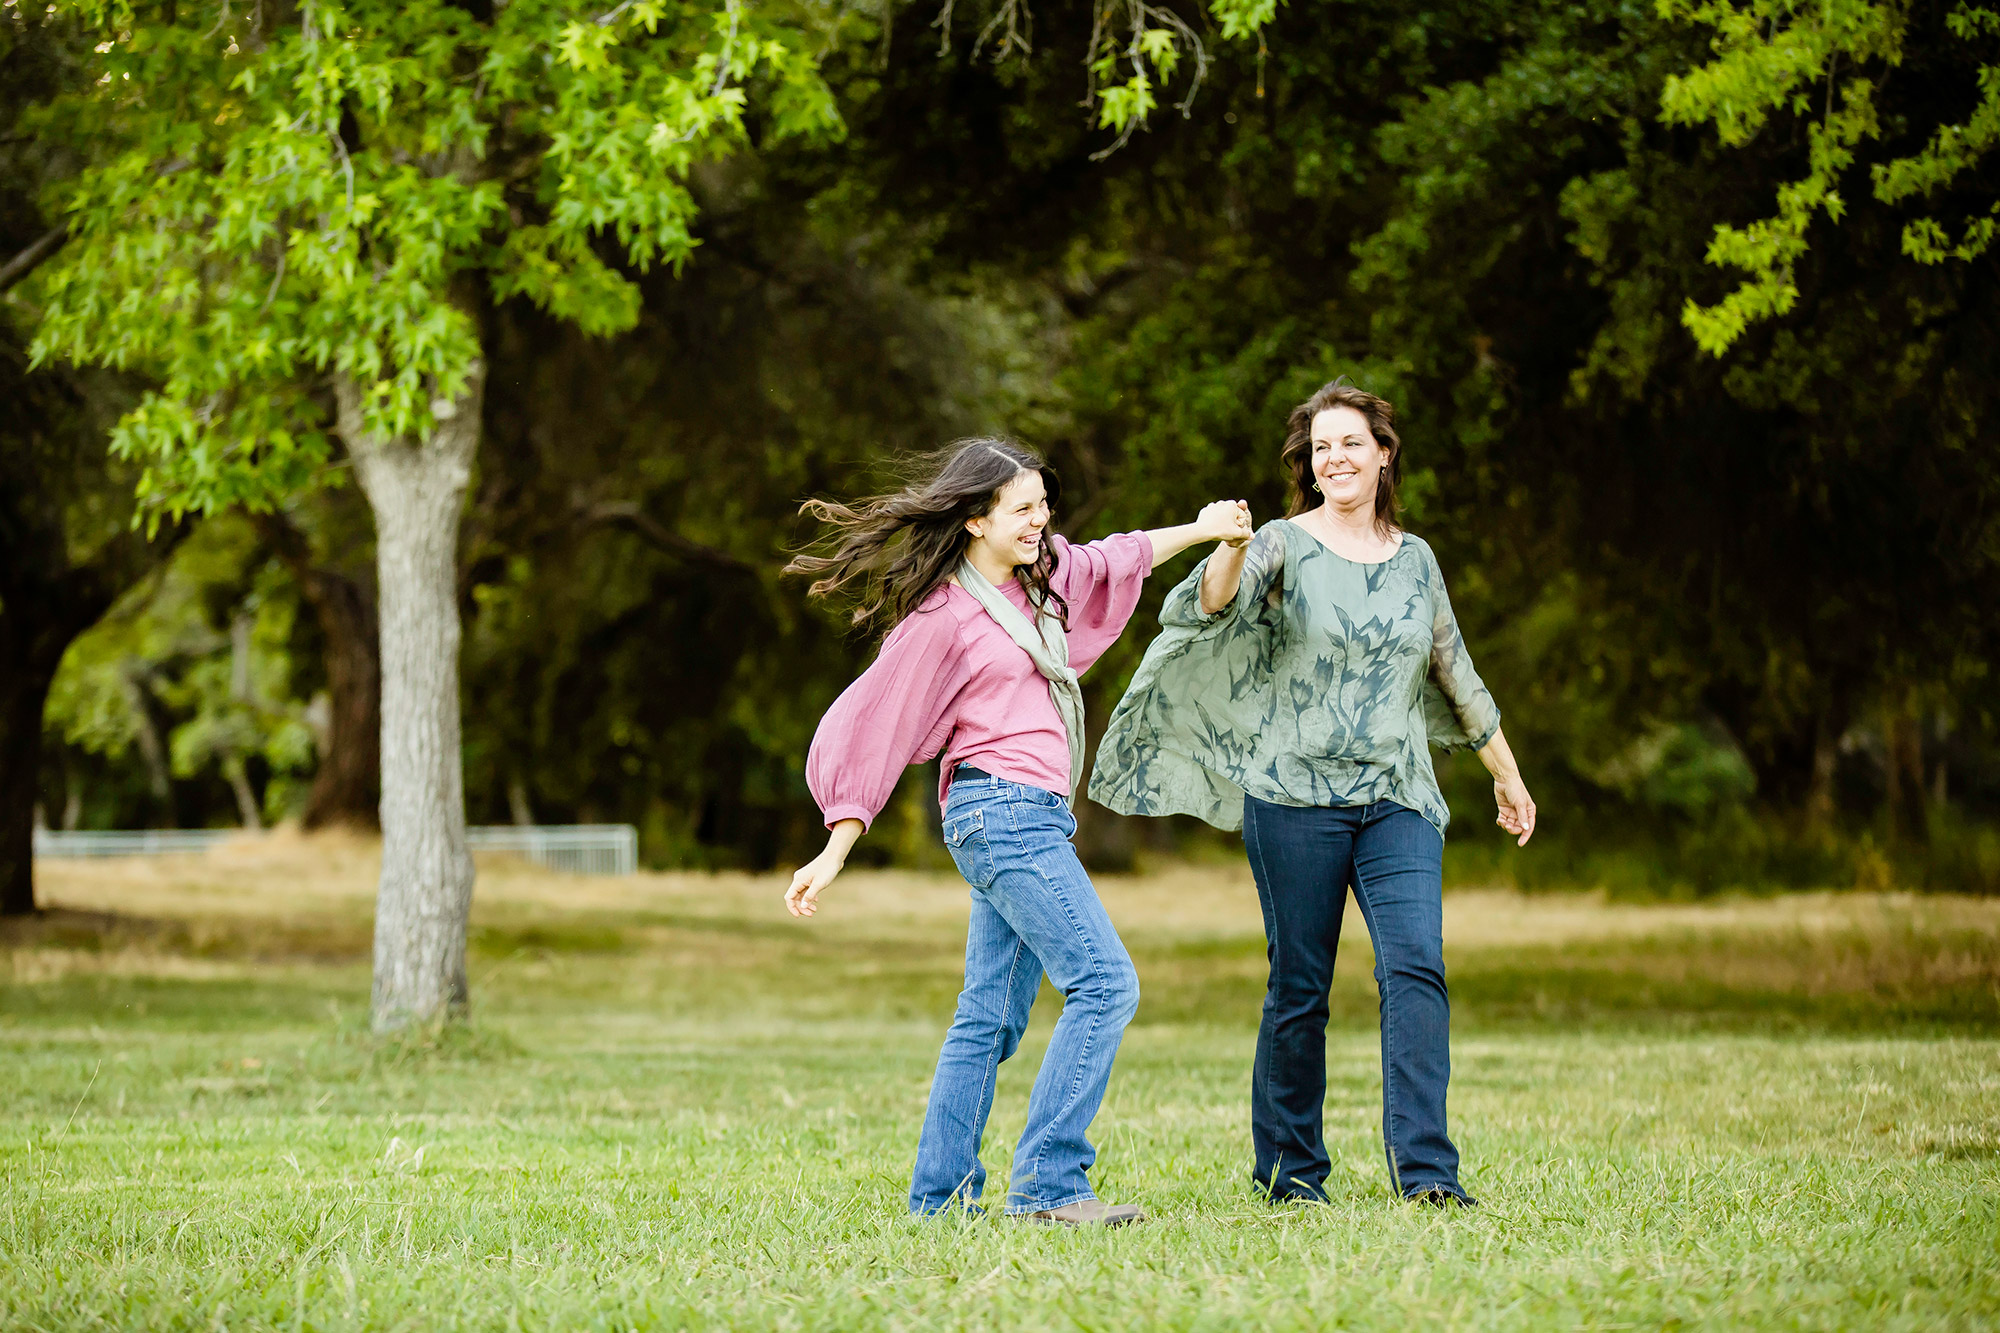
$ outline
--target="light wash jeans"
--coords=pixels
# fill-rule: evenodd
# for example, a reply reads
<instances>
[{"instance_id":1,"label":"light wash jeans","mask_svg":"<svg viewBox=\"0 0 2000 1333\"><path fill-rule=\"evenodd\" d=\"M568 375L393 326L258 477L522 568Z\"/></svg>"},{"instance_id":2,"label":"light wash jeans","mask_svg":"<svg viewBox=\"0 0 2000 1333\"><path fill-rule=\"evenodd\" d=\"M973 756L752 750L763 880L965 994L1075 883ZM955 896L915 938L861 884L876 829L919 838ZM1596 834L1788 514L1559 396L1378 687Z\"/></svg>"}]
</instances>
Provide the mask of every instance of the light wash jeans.
<instances>
[{"instance_id":1,"label":"light wash jeans","mask_svg":"<svg viewBox=\"0 0 2000 1333\"><path fill-rule=\"evenodd\" d=\"M1064 1007L1032 1090L1026 1123L1015 1154L1006 1212L1013 1214L1041 1211L1095 1198L1087 1178L1096 1154L1085 1134L1102 1101L1122 1034L1137 1009L1138 985L1132 963L1069 842L1077 826L1062 797L966 767L954 779L945 812L944 834L954 859L973 891L963 990L936 1066L914 1171L909 1205L914 1213L930 1213L965 1207L979 1198L987 1175L978 1155L1000 1065L1017 1050L1044 972L1064 997Z\"/></svg>"}]
</instances>

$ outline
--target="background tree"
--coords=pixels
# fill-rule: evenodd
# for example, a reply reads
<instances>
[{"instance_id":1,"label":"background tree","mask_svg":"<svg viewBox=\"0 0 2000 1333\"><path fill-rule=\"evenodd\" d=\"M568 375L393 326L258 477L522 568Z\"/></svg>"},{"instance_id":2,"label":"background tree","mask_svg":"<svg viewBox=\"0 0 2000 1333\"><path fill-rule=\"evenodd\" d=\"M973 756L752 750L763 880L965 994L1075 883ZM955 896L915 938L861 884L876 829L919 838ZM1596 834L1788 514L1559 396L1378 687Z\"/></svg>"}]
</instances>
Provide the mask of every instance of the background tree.
<instances>
[{"instance_id":1,"label":"background tree","mask_svg":"<svg viewBox=\"0 0 2000 1333\"><path fill-rule=\"evenodd\" d=\"M760 135L688 177L691 255L679 279L631 270L637 322L609 342L523 293L477 301L486 390L454 591L466 632L465 781L476 818L630 819L654 864L767 866L816 825L801 769L813 719L873 649L772 581L802 494L872 488L885 453L970 430L1010 430L1051 451L1069 482L1061 527L1079 538L1160 521L1215 493L1248 491L1262 516L1279 512L1275 422L1325 377L1348 372L1399 398L1409 417L1411 524L1440 547L1481 661L1562 818L1508 867L1530 882L1713 885L1900 880L1963 887L2000 884L2000 770L1985 606L1999 598L1991 541L1991 252L1930 263L1907 251L1911 224L1930 217L1961 241L1994 197L1983 156L1923 197L1879 198L1872 169L1975 131L1992 54L1944 8L1899 10L1899 60L1876 84L1877 129L1834 180L1848 206L1837 224L1818 211L1790 267L1794 308L1751 320L1717 358L1683 322L1741 287L1744 270L1709 262L1717 227L1753 228L1809 166L1828 83L1738 143L1668 112L1668 89L1717 61L1713 25L1640 5L1341 6L1336 42L1320 6L1273 14L1256 44L1219 41L1186 10L1176 99L1202 74L1196 115L1156 115L1126 135L1074 101L1104 29L1085 8L1038 8L1032 49L995 43L1018 8L958 6L943 57L930 10L898 10L883 40L833 45L817 65L848 127L838 145ZM1086 809L1080 842L1098 865L1201 834ZM115 761L67 748L93 767L89 820L151 810L137 745ZM337 513L355 490L288 510L319 568L371 548ZM178 778L161 762L185 820L237 823L239 805L216 764ZM923 775L914 775L870 849L900 859L926 856ZM220 646L165 662L151 685L163 737L192 721L188 676ZM289 644L291 690L318 691L312 614L299 614ZM1139 630L1089 678L1101 716L1148 636ZM1454 874L1502 874L1470 819L1453 831ZM297 794L253 760L248 778L268 819ZM279 594L255 579L221 600L274 616ZM219 646L228 615L194 636Z\"/></svg>"},{"instance_id":2,"label":"background tree","mask_svg":"<svg viewBox=\"0 0 2000 1333\"><path fill-rule=\"evenodd\" d=\"M372 555L373 538L366 509L350 488L326 488L253 515L257 530L273 556L283 564L312 613L326 704L316 767L309 795L298 816L307 830L336 826L369 829L379 827L381 669Z\"/></svg>"},{"instance_id":3,"label":"background tree","mask_svg":"<svg viewBox=\"0 0 2000 1333\"><path fill-rule=\"evenodd\" d=\"M1018 72L912 66L850 117L850 172L881 181L889 208L936 219L924 234L938 270L1005 268L1051 296L1050 444L1083 487L1092 526L1129 526L1202 492L1249 485L1263 515L1278 506L1274 424L1311 386L1344 371L1397 398L1408 413L1413 523L1443 550L1484 667L1575 820L1520 860L1527 874L1590 879L1589 858L1623 843L1642 855L1618 871L1700 882L1818 881L1871 864L1854 828L1918 836L1950 754L1962 809L1992 811L1991 630L1979 609L2000 595L1990 530L1997 475L1976 434L1992 416L1992 255L1932 264L1904 249L1912 219L1980 216L1995 194L1977 162L1923 200L1883 201L1863 159L1849 167L1854 206L1795 263L1796 308L1759 323L1717 360L1680 326L1684 309L1714 307L1738 277L1705 261L1717 222L1749 226L1799 173L1812 121L1734 145L1671 123L1663 103L1670 80L1703 67L1707 30L1637 5L1526 5L1425 11L1345 5L1335 43L1312 10L1282 11L1266 33L1267 60L1224 47L1209 67L1207 115L1158 125L1093 174L1076 170L1041 61L1058 60L1059 29ZM1881 160L1899 160L1969 124L1991 85L1989 46L1960 36L1947 9L1913 8L1898 74L1880 92ZM1991 853L1932 850L1897 872L1972 887L2000 877ZM1119 687L1117 652L1094 674L1106 692ZM1837 809L1850 840L1823 855Z\"/></svg>"},{"instance_id":4,"label":"background tree","mask_svg":"<svg viewBox=\"0 0 2000 1333\"><path fill-rule=\"evenodd\" d=\"M91 152L91 163L59 192L72 240L45 272L39 356L143 368L160 383L117 427L116 447L148 464L144 494L170 512L269 502L309 484L327 456L327 402L375 520L381 631L384 857L378 909L374 1022L383 1028L440 1017L464 1004L464 926L473 877L465 847L457 673L456 531L481 429L487 301L519 295L595 334L627 327L636 315L636 289L597 253L601 236L634 266L682 262L691 248L686 170L745 132L746 80L758 80L765 132L830 133L837 123L809 56L818 36L785 12L630 2L596 15L548 2L466 7L410 4L195 6L143 11L122 3L84 3L66 11L101 41L102 80L45 113L42 131Z\"/></svg>"},{"instance_id":5,"label":"background tree","mask_svg":"<svg viewBox=\"0 0 2000 1333\"><path fill-rule=\"evenodd\" d=\"M131 394L114 376L30 369L26 335L37 312L12 289L57 250L62 234L37 207L36 194L60 164L59 155L20 130L24 108L79 82L81 49L63 33L10 12L0 24L0 257L0 401L7 405L0 417L0 916L35 911L31 840L43 772L43 711L50 685L68 645L103 614L120 592L156 564L184 533L179 524L159 531L154 541L130 529L134 472L106 458L107 429Z\"/></svg>"},{"instance_id":6,"label":"background tree","mask_svg":"<svg viewBox=\"0 0 2000 1333\"><path fill-rule=\"evenodd\" d=\"M375 1025L438 1017L464 1004L464 925L473 874L464 844L452 570L457 520L481 431L488 301L519 295L592 334L627 328L636 316L636 289L597 252L603 239L635 267L683 261L691 249L686 171L745 132L746 80L759 86L758 127L769 136L831 134L839 124L815 64L828 34L801 11L630 0L594 15L560 3L268 4L142 10L122 0L84 0L65 8L99 43L104 73L89 94L58 102L43 124L93 159L61 196L73 239L48 274L39 355L145 368L162 384L119 425L119 449L148 461L147 492L172 512L270 500L305 485L327 454L320 382L376 522L382 672L383 872L377 915ZM1140 4L1101 11L1087 69L1102 121L1129 133L1199 39L1170 11ZM1225 27L1245 21L1227 2Z\"/></svg>"}]
</instances>

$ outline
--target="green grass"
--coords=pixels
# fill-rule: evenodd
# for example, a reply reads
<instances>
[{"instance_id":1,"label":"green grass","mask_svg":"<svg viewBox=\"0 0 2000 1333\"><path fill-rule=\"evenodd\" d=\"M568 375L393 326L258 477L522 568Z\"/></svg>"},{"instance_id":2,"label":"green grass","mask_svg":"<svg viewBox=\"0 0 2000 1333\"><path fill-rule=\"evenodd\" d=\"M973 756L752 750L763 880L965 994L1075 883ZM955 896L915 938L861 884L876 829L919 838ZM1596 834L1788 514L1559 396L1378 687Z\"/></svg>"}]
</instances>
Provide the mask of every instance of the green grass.
<instances>
[{"instance_id":1,"label":"green grass","mask_svg":"<svg viewBox=\"0 0 2000 1333\"><path fill-rule=\"evenodd\" d=\"M1328 1208L1272 1208L1248 1190L1246 1085L1261 985L1261 942L1241 883L1208 873L1107 887L1147 991L1096 1128L1099 1191L1152 1209L1148 1226L1112 1233L1046 1231L1003 1220L911 1221L902 1203L930 1068L957 984L962 894L946 881L885 876L837 885L830 911L802 926L777 913L776 885L662 876L624 890L489 867L474 932L475 1024L383 1043L364 1035L366 897L300 887L298 876L230 867L186 870L180 885L55 883L54 899L100 908L12 929L1 974L0 1329L1248 1328L1974 1328L2000 1323L2000 904L1832 897L1654 910L1563 900L1455 899L1447 930L1456 1009L1452 1121L1481 1210L1448 1215L1391 1201L1378 1139L1379 1078L1366 945L1354 942L1336 985L1327 1120L1336 1166ZM1026 1049L1005 1068L986 1155L999 1188L1056 1001L1045 993ZM204 873L230 894L202 899Z\"/></svg>"}]
</instances>

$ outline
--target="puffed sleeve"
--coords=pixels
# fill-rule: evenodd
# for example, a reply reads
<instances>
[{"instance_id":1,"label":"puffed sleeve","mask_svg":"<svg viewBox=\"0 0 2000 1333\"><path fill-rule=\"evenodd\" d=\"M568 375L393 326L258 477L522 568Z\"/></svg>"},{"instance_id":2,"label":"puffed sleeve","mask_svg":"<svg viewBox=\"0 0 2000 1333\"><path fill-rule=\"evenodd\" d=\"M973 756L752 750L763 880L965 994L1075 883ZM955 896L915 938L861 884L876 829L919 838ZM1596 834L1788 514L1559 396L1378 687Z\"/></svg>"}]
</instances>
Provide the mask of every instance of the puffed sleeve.
<instances>
[{"instance_id":1,"label":"puffed sleeve","mask_svg":"<svg viewBox=\"0 0 2000 1333\"><path fill-rule=\"evenodd\" d=\"M965 683L964 653L955 618L941 606L912 613L888 635L876 660L831 705L816 731L806 765L807 782L829 828L842 819L857 818L869 827L888 801L905 767L938 754L950 734L956 697Z\"/></svg>"},{"instance_id":2,"label":"puffed sleeve","mask_svg":"<svg viewBox=\"0 0 2000 1333\"><path fill-rule=\"evenodd\" d=\"M1432 743L1448 750L1482 748L1500 727L1500 710L1473 666L1451 606L1441 568L1426 543L1425 547L1433 593L1433 637L1430 663L1423 698L1426 726Z\"/></svg>"},{"instance_id":3,"label":"puffed sleeve","mask_svg":"<svg viewBox=\"0 0 2000 1333\"><path fill-rule=\"evenodd\" d=\"M1058 564L1051 585L1066 603L1070 665L1080 673L1097 660L1119 637L1137 606L1145 579L1152 569L1152 540L1142 532L1129 532L1078 545L1058 537Z\"/></svg>"}]
</instances>

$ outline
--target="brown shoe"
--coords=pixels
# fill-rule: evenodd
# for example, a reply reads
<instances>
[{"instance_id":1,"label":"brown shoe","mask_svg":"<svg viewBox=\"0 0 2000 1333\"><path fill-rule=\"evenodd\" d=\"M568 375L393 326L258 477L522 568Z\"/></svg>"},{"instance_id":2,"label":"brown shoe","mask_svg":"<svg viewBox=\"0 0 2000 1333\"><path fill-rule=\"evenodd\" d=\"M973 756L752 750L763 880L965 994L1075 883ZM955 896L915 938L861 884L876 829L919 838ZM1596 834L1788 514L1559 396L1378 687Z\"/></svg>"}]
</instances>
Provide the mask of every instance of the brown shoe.
<instances>
[{"instance_id":1,"label":"brown shoe","mask_svg":"<svg viewBox=\"0 0 2000 1333\"><path fill-rule=\"evenodd\" d=\"M1026 1214L1028 1220L1040 1223L1070 1226L1099 1225L1110 1227L1129 1225L1146 1221L1146 1215L1143 1209L1134 1204L1110 1205L1094 1198L1052 1209Z\"/></svg>"}]
</instances>

